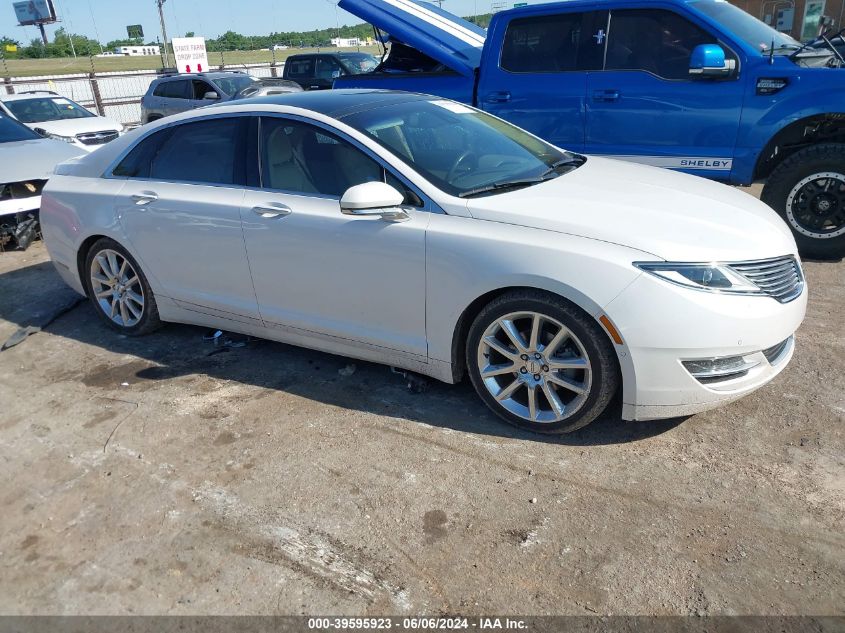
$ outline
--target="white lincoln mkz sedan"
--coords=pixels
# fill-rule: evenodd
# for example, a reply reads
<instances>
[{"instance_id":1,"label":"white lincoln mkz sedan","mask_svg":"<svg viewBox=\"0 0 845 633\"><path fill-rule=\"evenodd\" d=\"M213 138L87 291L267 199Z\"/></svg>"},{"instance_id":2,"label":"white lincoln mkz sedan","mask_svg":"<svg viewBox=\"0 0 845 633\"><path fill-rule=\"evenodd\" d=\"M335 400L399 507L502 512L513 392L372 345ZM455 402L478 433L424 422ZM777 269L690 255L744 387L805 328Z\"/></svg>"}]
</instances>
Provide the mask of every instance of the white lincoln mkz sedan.
<instances>
[{"instance_id":1,"label":"white lincoln mkz sedan","mask_svg":"<svg viewBox=\"0 0 845 633\"><path fill-rule=\"evenodd\" d=\"M168 321L230 330L403 368L454 384L467 374L483 401L507 422L539 432L566 433L590 423L621 390L623 419L642 420L693 414L736 399L767 383L788 364L806 307L805 281L790 230L768 206L740 191L693 176L566 152L494 117L452 101L395 92L331 91L302 93L235 102L170 117L131 132L86 157L60 165L44 191L41 218L46 244L59 273L73 289L88 296L102 319L123 334L145 334Z\"/></svg>"}]
</instances>

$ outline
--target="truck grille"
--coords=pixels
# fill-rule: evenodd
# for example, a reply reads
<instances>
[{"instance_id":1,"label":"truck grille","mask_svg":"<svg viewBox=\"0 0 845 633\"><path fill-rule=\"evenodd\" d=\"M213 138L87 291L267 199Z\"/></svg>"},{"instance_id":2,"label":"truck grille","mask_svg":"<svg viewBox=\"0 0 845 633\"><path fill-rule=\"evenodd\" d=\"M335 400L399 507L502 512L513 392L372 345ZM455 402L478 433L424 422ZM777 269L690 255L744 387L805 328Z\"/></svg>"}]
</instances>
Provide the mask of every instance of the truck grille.
<instances>
[{"instance_id":1,"label":"truck grille","mask_svg":"<svg viewBox=\"0 0 845 633\"><path fill-rule=\"evenodd\" d=\"M4 184L0 184L0 201L32 197L40 195L43 188L47 180L33 180Z\"/></svg>"},{"instance_id":2,"label":"truck grille","mask_svg":"<svg viewBox=\"0 0 845 633\"><path fill-rule=\"evenodd\" d=\"M804 280L799 263L792 255L773 259L735 263L729 264L731 268L742 275L757 286L766 294L783 303L789 302L801 295L804 287Z\"/></svg>"},{"instance_id":3,"label":"truck grille","mask_svg":"<svg viewBox=\"0 0 845 633\"><path fill-rule=\"evenodd\" d=\"M77 134L76 138L85 145L101 145L109 142L119 137L119 132L112 130L103 131Z\"/></svg>"}]
</instances>

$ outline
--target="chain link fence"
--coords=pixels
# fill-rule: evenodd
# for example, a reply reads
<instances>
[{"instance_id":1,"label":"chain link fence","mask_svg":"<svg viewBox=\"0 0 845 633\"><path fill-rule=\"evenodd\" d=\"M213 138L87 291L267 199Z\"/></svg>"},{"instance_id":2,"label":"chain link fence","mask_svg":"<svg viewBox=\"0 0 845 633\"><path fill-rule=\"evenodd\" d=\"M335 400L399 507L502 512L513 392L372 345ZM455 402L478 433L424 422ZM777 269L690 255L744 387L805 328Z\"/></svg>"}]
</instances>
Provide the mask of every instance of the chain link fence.
<instances>
[{"instance_id":1,"label":"chain link fence","mask_svg":"<svg viewBox=\"0 0 845 633\"><path fill-rule=\"evenodd\" d=\"M10 73L2 77L2 89L8 94L19 94L37 91L50 91L79 103L94 112L112 118L129 127L140 124L141 116L140 102L152 82L163 73L164 69L117 71L97 71L95 61L91 59L91 72L64 74L49 74L34 76L15 76ZM220 62L215 68L210 58L213 70L241 70L257 77L269 77L282 76L284 62L227 64L224 56L215 52L208 57L217 56Z\"/></svg>"}]
</instances>

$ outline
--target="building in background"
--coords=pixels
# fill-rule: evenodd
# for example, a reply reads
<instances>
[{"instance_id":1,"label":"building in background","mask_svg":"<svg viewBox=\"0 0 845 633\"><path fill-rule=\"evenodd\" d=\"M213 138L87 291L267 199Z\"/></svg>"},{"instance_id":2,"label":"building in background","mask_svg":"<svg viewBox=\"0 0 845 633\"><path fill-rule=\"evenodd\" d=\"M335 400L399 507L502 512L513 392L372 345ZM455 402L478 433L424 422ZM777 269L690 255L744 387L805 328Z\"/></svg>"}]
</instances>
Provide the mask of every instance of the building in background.
<instances>
[{"instance_id":1,"label":"building in background","mask_svg":"<svg viewBox=\"0 0 845 633\"><path fill-rule=\"evenodd\" d=\"M160 46L148 46L140 45L138 46L122 46L114 48L114 53L118 55L131 56L160 56Z\"/></svg>"},{"instance_id":2,"label":"building in background","mask_svg":"<svg viewBox=\"0 0 845 633\"><path fill-rule=\"evenodd\" d=\"M811 40L819 34L822 18L829 18L829 27L837 31L845 26L843 12L845 8L845 0L730 0L732 4L746 11L779 31L786 33L801 41Z\"/></svg>"},{"instance_id":3,"label":"building in background","mask_svg":"<svg viewBox=\"0 0 845 633\"><path fill-rule=\"evenodd\" d=\"M332 38L330 43L334 46L339 47L356 47L362 45L360 38Z\"/></svg>"}]
</instances>

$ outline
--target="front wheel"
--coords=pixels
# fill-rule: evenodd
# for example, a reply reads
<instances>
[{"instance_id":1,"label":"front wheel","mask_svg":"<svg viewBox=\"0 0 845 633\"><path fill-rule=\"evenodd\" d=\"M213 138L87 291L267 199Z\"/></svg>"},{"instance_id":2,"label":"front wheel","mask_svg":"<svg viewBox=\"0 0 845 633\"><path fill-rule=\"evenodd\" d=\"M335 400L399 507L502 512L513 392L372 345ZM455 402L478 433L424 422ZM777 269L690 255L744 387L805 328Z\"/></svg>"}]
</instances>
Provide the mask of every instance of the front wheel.
<instances>
[{"instance_id":1,"label":"front wheel","mask_svg":"<svg viewBox=\"0 0 845 633\"><path fill-rule=\"evenodd\" d=\"M595 321L572 304L551 294L527 290L506 294L493 301L481 311L470 328L466 349L468 373L478 394L489 408L508 423L534 432L555 434L572 432L592 422L608 405L619 385L619 371L611 343Z\"/></svg>"},{"instance_id":2,"label":"front wheel","mask_svg":"<svg viewBox=\"0 0 845 633\"><path fill-rule=\"evenodd\" d=\"M763 190L762 199L783 217L792 231L800 253L804 256L825 259L845 257L845 144L823 144L809 147L797 152L782 162L771 174Z\"/></svg>"}]
</instances>

